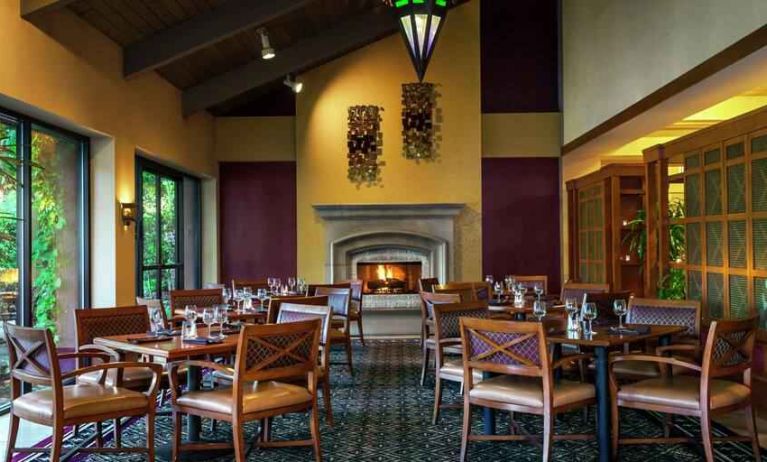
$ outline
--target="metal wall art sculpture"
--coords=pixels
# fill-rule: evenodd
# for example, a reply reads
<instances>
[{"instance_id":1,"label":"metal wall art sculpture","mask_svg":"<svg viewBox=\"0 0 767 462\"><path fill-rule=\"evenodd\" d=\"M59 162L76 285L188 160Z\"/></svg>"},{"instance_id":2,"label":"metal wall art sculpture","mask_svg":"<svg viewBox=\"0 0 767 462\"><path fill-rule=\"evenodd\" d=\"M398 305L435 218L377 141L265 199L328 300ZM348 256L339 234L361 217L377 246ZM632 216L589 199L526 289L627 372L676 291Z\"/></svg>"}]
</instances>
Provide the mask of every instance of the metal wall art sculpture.
<instances>
[{"instance_id":1,"label":"metal wall art sculpture","mask_svg":"<svg viewBox=\"0 0 767 462\"><path fill-rule=\"evenodd\" d=\"M402 120L403 154L407 159L433 159L435 152L435 116L436 96L435 85L431 83L408 83L402 85Z\"/></svg>"},{"instance_id":2,"label":"metal wall art sculpture","mask_svg":"<svg viewBox=\"0 0 767 462\"><path fill-rule=\"evenodd\" d=\"M382 148L381 118L382 107L371 105L359 105L348 107L348 131L347 136L348 156L348 178L358 185L365 183L369 185L376 183L380 180L380 167L384 164L379 159Z\"/></svg>"}]
</instances>

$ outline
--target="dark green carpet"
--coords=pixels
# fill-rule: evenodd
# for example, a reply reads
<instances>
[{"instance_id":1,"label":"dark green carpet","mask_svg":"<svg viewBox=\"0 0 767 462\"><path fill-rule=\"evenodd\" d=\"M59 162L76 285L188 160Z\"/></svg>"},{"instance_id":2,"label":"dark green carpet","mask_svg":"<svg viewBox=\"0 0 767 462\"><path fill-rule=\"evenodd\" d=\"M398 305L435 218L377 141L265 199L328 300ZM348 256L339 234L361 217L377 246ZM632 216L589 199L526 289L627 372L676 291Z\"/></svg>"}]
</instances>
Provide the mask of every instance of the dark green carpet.
<instances>
[{"instance_id":1,"label":"dark green carpet","mask_svg":"<svg viewBox=\"0 0 767 462\"><path fill-rule=\"evenodd\" d=\"M322 445L325 461L454 461L458 460L462 409L445 409L437 426L430 424L433 396L432 380L426 388L419 385L419 369L420 351L416 341L369 341L367 347L355 346L355 375L352 379L344 366L334 366L332 379L335 427L322 426ZM541 459L541 450L537 445L512 442L472 442L469 447L469 459L476 461L532 461ZM703 460L700 447L681 445L628 446L622 450L621 460L646 462L665 461L681 462ZM655 415L627 410L622 412L622 434L636 436L662 436L662 428ZM589 461L597 459L596 441L578 442L563 442L554 443L553 458L557 461ZM292 448L287 449L252 450L248 460L263 462L312 461L311 448ZM304 438L308 436L307 419L303 414L276 419L274 428L275 438ZM595 427L593 409L585 423L580 411L561 416L556 423L556 433L594 433ZM749 445L720 442L717 446L717 461L753 461ZM172 433L169 417L158 417L157 445L167 443ZM678 418L675 431L680 434L699 435L698 420ZM541 431L541 420L533 416L518 416L525 430L533 434ZM125 441L143 442L143 420L130 427ZM459 402L458 385L448 384L444 402ZM121 460L142 460L141 456L94 456L88 459L94 461ZM231 434L228 424L223 423L218 425L217 438L226 438ZM498 415L498 432L507 432L506 415ZM475 432L481 431L481 412L475 410ZM250 425L246 434L256 435L256 426ZM339 351L333 359L342 360Z\"/></svg>"}]
</instances>

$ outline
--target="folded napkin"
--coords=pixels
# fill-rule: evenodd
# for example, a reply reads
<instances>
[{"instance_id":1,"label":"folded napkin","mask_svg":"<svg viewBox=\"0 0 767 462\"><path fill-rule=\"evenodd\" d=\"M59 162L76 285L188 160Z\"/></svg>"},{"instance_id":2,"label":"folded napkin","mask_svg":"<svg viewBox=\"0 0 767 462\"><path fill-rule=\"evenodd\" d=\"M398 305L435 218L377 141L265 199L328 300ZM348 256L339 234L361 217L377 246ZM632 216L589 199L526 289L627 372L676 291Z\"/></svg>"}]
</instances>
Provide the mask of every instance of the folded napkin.
<instances>
[{"instance_id":1,"label":"folded napkin","mask_svg":"<svg viewBox=\"0 0 767 462\"><path fill-rule=\"evenodd\" d=\"M644 325L635 325L637 326L625 327L621 328L617 326L610 327L610 334L617 335L644 335L650 333L650 326Z\"/></svg>"},{"instance_id":2,"label":"folded napkin","mask_svg":"<svg viewBox=\"0 0 767 462\"><path fill-rule=\"evenodd\" d=\"M161 342L173 339L169 336L146 336L144 337L133 337L128 339L129 343L133 344L150 343Z\"/></svg>"},{"instance_id":3,"label":"folded napkin","mask_svg":"<svg viewBox=\"0 0 767 462\"><path fill-rule=\"evenodd\" d=\"M155 333L151 332L147 332L147 336L159 335L160 336L177 336L181 335L181 331L179 330L168 329L164 329Z\"/></svg>"},{"instance_id":4,"label":"folded napkin","mask_svg":"<svg viewBox=\"0 0 767 462\"><path fill-rule=\"evenodd\" d=\"M223 343L223 339L219 339L204 337L197 337L195 338L189 338L183 339L183 342L186 343L204 345Z\"/></svg>"}]
</instances>

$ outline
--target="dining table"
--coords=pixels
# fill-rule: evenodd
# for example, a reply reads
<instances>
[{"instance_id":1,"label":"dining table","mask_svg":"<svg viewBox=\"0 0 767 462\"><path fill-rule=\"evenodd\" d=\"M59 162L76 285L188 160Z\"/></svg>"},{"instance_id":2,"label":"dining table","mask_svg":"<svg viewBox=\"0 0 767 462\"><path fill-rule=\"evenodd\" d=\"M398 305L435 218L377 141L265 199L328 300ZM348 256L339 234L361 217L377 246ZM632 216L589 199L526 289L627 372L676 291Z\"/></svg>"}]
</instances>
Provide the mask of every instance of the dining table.
<instances>
[{"instance_id":1,"label":"dining table","mask_svg":"<svg viewBox=\"0 0 767 462\"><path fill-rule=\"evenodd\" d=\"M488 308L491 312L511 314L515 321L526 321L530 315L534 314L533 310L535 297L529 296L525 297L524 304L515 304L512 297L505 297L500 299L496 298L490 299ZM565 307L559 301L555 296L544 296L542 300L546 303L547 311L549 313L556 311L563 311Z\"/></svg>"},{"instance_id":2,"label":"dining table","mask_svg":"<svg viewBox=\"0 0 767 462\"><path fill-rule=\"evenodd\" d=\"M258 307L246 310L238 310L234 309L228 310L227 314L230 321L235 322L242 321L240 322L261 323L265 322L267 315L267 309ZM169 321L175 326L180 325L184 320L185 309L175 309L172 317ZM198 323L205 307L199 307L195 310L198 312Z\"/></svg>"},{"instance_id":3,"label":"dining table","mask_svg":"<svg viewBox=\"0 0 767 462\"><path fill-rule=\"evenodd\" d=\"M228 355L236 353L239 337L236 333L225 335L217 342L208 344L192 343L184 340L180 335L170 336L163 336L153 339L144 333L134 334L98 337L93 340L94 344L104 346L116 351L120 355L134 354L143 355L154 358L160 358L167 363L181 360L205 358L211 355ZM201 417L189 415L187 419L188 429L188 442L203 442L201 435ZM189 366L186 371L187 379L187 387L189 391L195 391L201 389L202 371L198 366ZM206 451L201 453L185 452L181 454L181 460L198 460L210 458L211 454ZM207 338L209 333L207 328L199 327L198 332L198 338ZM160 447L157 455L165 456L170 454L170 447Z\"/></svg>"},{"instance_id":4,"label":"dining table","mask_svg":"<svg viewBox=\"0 0 767 462\"><path fill-rule=\"evenodd\" d=\"M562 345L574 345L593 350L594 354L595 376L595 389L597 404L597 437L599 453L598 460L602 462L610 462L612 452L611 443L611 400L609 384L609 364L608 355L610 350L620 349L626 345L642 343L649 341L657 341L660 346L669 345L674 335L685 332L687 328L683 326L657 325L636 325L626 324L624 330L620 331L611 326L594 326L593 334L587 334L583 330L575 331L560 331L548 333L546 339L553 347L552 361L556 361L562 355ZM492 409L485 408L483 415L483 427L485 434L495 434L495 414Z\"/></svg>"}]
</instances>

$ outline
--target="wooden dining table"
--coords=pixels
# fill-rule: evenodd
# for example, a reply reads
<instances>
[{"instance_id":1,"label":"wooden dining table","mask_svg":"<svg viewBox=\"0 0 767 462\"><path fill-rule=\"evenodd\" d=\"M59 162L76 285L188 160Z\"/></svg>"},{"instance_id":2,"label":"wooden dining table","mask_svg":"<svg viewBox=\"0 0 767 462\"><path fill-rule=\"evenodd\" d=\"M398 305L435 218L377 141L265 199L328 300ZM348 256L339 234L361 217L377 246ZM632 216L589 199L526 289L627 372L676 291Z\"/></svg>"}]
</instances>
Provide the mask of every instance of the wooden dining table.
<instances>
[{"instance_id":1,"label":"wooden dining table","mask_svg":"<svg viewBox=\"0 0 767 462\"><path fill-rule=\"evenodd\" d=\"M586 348L593 349L595 358L595 386L597 405L597 436L600 462L608 462L611 458L611 401L609 385L609 365L608 354L610 349L618 349L626 345L641 343L651 340L656 340L660 346L668 345L674 335L684 332L687 328L683 326L673 326L651 325L646 333L630 334L617 334L612 332L609 326L594 326L594 335L587 335L582 331L574 332L564 331L547 334L547 341L554 346L552 361L556 361L561 355L561 348L564 344L580 346ZM483 420L485 434L495 434L495 414L492 409L485 408ZM629 328L640 326L625 325Z\"/></svg>"},{"instance_id":2,"label":"wooden dining table","mask_svg":"<svg viewBox=\"0 0 767 462\"><path fill-rule=\"evenodd\" d=\"M524 305L515 305L513 300L506 300L498 302L490 299L488 309L492 312L503 313L507 313L512 315L516 321L526 321L529 315L533 314L533 307L535 299L531 297L526 297ZM564 311L564 305L560 305L557 299L550 296L548 299L544 298L544 302L546 302L548 314L557 311L561 312Z\"/></svg>"},{"instance_id":3,"label":"wooden dining table","mask_svg":"<svg viewBox=\"0 0 767 462\"><path fill-rule=\"evenodd\" d=\"M265 309L255 308L248 310L229 310L227 314L228 314L229 321L234 322L243 321L241 322L262 323L266 320L268 310ZM173 316L170 320L173 325L180 325L184 320L185 309L177 309L173 311ZM201 318L204 308L198 307L197 311L200 318Z\"/></svg>"},{"instance_id":4,"label":"wooden dining table","mask_svg":"<svg viewBox=\"0 0 767 462\"><path fill-rule=\"evenodd\" d=\"M98 337L93 340L94 344L104 346L117 351L120 355L131 354L145 355L157 358L161 358L168 362L205 357L209 355L222 355L235 354L239 338L238 334L225 335L221 343L207 344L200 344L184 342L180 336L175 336L158 341L142 341L147 338L147 334L130 334L104 337ZM188 441L193 442L201 442L201 417L188 415L187 419L188 427ZM187 370L187 386L190 391L200 390L201 385L201 371L199 367L191 366ZM208 335L208 329L200 327L198 331L198 337L204 337ZM196 455L192 453L183 453L183 459L188 460L194 459ZM167 452L161 449L158 454ZM135 339L142 339L138 344Z\"/></svg>"}]
</instances>

